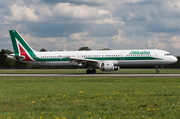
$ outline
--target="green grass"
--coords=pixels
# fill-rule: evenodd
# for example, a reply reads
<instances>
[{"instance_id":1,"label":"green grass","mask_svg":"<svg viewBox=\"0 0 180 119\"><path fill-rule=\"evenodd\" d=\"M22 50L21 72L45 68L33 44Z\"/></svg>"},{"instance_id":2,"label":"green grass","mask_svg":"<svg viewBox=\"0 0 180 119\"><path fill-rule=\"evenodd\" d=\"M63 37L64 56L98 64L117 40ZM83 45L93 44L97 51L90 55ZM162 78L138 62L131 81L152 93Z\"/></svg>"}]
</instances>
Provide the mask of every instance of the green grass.
<instances>
[{"instance_id":1,"label":"green grass","mask_svg":"<svg viewBox=\"0 0 180 119\"><path fill-rule=\"evenodd\" d=\"M86 71L86 69L43 69L45 70L41 69L23 69L19 70L15 69L11 70L6 70L7 69L3 70L0 70L1 75L3 73L55 73L53 74L60 73L79 73L84 74ZM99 69L95 70L98 72L96 73L113 73L111 74L116 73L152 73L154 74L156 70L154 69L121 69L118 71L112 71L108 72L104 71L100 71ZM180 73L180 69L159 69L160 73Z\"/></svg>"},{"instance_id":2,"label":"green grass","mask_svg":"<svg viewBox=\"0 0 180 119\"><path fill-rule=\"evenodd\" d=\"M146 118L180 118L180 77L0 77L0 118L5 119L26 118L35 119L66 119L89 119L94 118L92 119L118 118L116 119L125 118Z\"/></svg>"}]
</instances>

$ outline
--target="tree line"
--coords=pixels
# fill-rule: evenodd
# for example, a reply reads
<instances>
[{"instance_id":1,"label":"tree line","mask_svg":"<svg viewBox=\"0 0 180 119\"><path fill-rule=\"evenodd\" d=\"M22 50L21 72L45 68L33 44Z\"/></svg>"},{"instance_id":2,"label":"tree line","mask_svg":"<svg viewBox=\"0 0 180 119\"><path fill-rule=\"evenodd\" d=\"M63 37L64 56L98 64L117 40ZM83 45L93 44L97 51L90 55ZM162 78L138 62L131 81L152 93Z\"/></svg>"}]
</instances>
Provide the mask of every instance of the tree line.
<instances>
[{"instance_id":1,"label":"tree line","mask_svg":"<svg viewBox=\"0 0 180 119\"><path fill-rule=\"evenodd\" d=\"M66 69L67 67L51 66L43 66L31 64L29 64L17 61L7 58L6 54L13 54L13 52L9 50L4 50L3 48L0 52L0 69ZM174 64L165 66L163 66L163 68L180 68L180 56L177 56L178 61ZM91 50L90 48L86 47L82 47L78 49L79 51L86 50ZM41 50L40 48L40 52L46 52L46 49L42 48ZM105 48L103 49L99 49L102 50L110 50L109 48ZM132 67L135 68L149 68L147 67ZM73 68L78 68L76 67L70 67ZM129 67L123 67L126 68L131 68ZM160 69L162 66L159 66Z\"/></svg>"}]
</instances>

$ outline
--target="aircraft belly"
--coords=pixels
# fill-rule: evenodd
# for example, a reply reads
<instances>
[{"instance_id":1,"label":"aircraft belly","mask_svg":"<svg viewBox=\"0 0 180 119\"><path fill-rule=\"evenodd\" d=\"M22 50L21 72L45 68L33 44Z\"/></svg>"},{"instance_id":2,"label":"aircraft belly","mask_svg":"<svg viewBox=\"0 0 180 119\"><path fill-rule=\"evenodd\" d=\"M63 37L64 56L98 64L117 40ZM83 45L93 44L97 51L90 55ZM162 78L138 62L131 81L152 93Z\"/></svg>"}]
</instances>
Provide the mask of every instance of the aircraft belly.
<instances>
[{"instance_id":1,"label":"aircraft belly","mask_svg":"<svg viewBox=\"0 0 180 119\"><path fill-rule=\"evenodd\" d=\"M124 60L123 62L121 61L118 62L118 65L123 66L128 66L137 65L135 66L142 65L153 65L162 64L162 61L158 60Z\"/></svg>"},{"instance_id":2,"label":"aircraft belly","mask_svg":"<svg viewBox=\"0 0 180 119\"><path fill-rule=\"evenodd\" d=\"M44 63L50 66L75 66L75 64L73 63L68 62L70 61L57 61L53 62L46 62Z\"/></svg>"},{"instance_id":3,"label":"aircraft belly","mask_svg":"<svg viewBox=\"0 0 180 119\"><path fill-rule=\"evenodd\" d=\"M43 66L75 66L75 64L73 63L68 62L70 61L42 61L28 62L27 61L24 63L29 63Z\"/></svg>"}]
</instances>

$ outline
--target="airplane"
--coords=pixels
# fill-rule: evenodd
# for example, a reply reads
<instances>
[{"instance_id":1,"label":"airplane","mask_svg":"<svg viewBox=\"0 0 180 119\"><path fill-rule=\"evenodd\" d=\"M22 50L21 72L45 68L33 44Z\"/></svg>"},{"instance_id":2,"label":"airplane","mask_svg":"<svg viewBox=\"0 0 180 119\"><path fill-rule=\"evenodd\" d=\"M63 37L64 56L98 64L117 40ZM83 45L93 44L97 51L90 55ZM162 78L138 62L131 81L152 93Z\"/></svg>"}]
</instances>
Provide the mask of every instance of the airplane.
<instances>
[{"instance_id":1,"label":"airplane","mask_svg":"<svg viewBox=\"0 0 180 119\"><path fill-rule=\"evenodd\" d=\"M58 51L44 52L40 52L33 50L30 46L16 30L9 30L10 35L14 51L14 54L7 55L7 57L18 61L39 65L50 66L64 66L68 67L72 66L83 67L89 67L86 71L87 74L94 74L96 73L96 69L100 69L102 71L115 71L119 70L120 66L155 66L156 68L156 73L159 74L158 65L166 65L175 63L177 60L177 58L169 53L169 52L163 50L153 49L149 49L117 50L106 50L84 51Z\"/></svg>"}]
</instances>

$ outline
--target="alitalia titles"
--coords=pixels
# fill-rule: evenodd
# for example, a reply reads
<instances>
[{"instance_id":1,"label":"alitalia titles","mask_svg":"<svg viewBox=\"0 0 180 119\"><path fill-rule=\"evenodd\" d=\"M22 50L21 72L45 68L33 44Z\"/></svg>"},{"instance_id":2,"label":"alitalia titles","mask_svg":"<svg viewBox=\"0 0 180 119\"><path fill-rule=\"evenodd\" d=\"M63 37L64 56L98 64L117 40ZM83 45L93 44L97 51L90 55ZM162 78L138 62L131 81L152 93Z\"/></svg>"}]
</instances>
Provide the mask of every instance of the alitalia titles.
<instances>
[{"instance_id":1,"label":"alitalia titles","mask_svg":"<svg viewBox=\"0 0 180 119\"><path fill-rule=\"evenodd\" d=\"M130 55L149 55L150 53L150 51L133 51L128 54Z\"/></svg>"}]
</instances>

